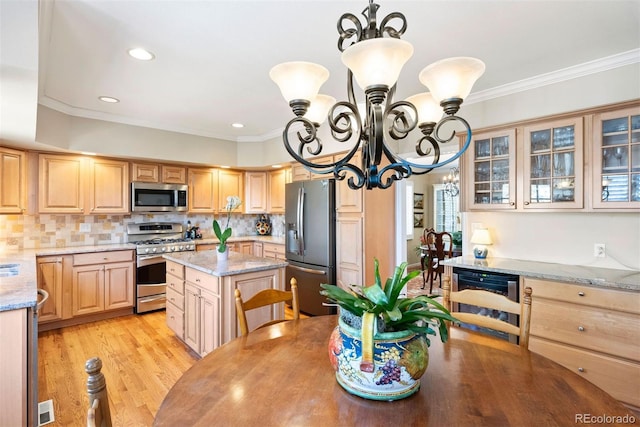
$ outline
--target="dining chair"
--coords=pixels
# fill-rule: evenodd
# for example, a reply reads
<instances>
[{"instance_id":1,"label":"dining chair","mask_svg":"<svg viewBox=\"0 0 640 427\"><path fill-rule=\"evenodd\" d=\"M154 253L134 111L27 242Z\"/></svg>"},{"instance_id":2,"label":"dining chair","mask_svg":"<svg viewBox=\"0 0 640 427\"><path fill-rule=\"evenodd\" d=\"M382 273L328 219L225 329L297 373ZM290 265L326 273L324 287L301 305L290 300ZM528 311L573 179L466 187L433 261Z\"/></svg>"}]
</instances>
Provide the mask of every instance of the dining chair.
<instances>
[{"instance_id":1,"label":"dining chair","mask_svg":"<svg viewBox=\"0 0 640 427\"><path fill-rule=\"evenodd\" d=\"M443 304L460 323L470 324L519 336L519 345L524 348L528 348L531 310L532 292L532 287L526 287L520 303L510 300L505 296L484 290L466 289L457 292L451 291L451 279L445 276L443 290ZM452 303L464 304L519 315L519 327L500 319L468 312L452 311Z\"/></svg>"},{"instance_id":2,"label":"dining chair","mask_svg":"<svg viewBox=\"0 0 640 427\"><path fill-rule=\"evenodd\" d=\"M274 289L266 289L259 292L246 301L242 300L241 290L237 289L235 291L236 312L239 324L241 336L249 333L248 325L246 316L246 312L258 308L275 304L287 302L291 302L293 319L299 319L300 315L298 295L297 280L292 277L290 281L291 291L285 291ZM290 319L276 319L258 326L256 329L271 325L277 323L285 321Z\"/></svg>"},{"instance_id":3,"label":"dining chair","mask_svg":"<svg viewBox=\"0 0 640 427\"><path fill-rule=\"evenodd\" d=\"M439 262L446 258L452 258L453 254L453 242L452 235L448 232L440 232L430 229L423 232L423 239L427 248L422 263L423 284L422 289L425 289L427 281L429 281L429 294L433 293L433 281L438 277L442 288L442 278L444 271L444 265Z\"/></svg>"},{"instance_id":4,"label":"dining chair","mask_svg":"<svg viewBox=\"0 0 640 427\"><path fill-rule=\"evenodd\" d=\"M99 357L95 357L86 361L85 366L85 370L88 375L87 384L87 389L89 400L89 407L87 415L87 427L111 427L112 425L110 410L105 377L101 372L102 366L102 362Z\"/></svg>"}]
</instances>

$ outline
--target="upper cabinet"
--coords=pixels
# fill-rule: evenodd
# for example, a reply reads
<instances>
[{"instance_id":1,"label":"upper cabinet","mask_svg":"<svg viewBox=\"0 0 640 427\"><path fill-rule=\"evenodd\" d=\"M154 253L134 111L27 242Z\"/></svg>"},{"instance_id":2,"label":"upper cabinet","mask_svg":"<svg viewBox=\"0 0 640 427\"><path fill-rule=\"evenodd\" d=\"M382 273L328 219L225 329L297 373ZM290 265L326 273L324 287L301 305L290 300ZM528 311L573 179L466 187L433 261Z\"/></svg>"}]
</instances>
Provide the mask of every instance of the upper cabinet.
<instances>
[{"instance_id":1,"label":"upper cabinet","mask_svg":"<svg viewBox=\"0 0 640 427\"><path fill-rule=\"evenodd\" d=\"M171 165L164 165L145 163L134 163L132 165L132 181L141 182L164 183L187 184L187 176L186 167Z\"/></svg>"},{"instance_id":2,"label":"upper cabinet","mask_svg":"<svg viewBox=\"0 0 640 427\"><path fill-rule=\"evenodd\" d=\"M14 213L21 214L26 208L26 160L25 153L21 151L0 147L0 213Z\"/></svg>"},{"instance_id":3,"label":"upper cabinet","mask_svg":"<svg viewBox=\"0 0 640 427\"><path fill-rule=\"evenodd\" d=\"M84 213L84 158L77 156L46 154L39 154L39 170L38 209L39 213Z\"/></svg>"},{"instance_id":4,"label":"upper cabinet","mask_svg":"<svg viewBox=\"0 0 640 427\"><path fill-rule=\"evenodd\" d=\"M522 178L524 186L523 205L524 209L544 209L583 208L583 146L584 148L582 117L544 123L524 128L524 157Z\"/></svg>"},{"instance_id":5,"label":"upper cabinet","mask_svg":"<svg viewBox=\"0 0 640 427\"><path fill-rule=\"evenodd\" d=\"M218 201L217 197L218 187L218 170L214 168L189 168L189 191L188 195L189 199L189 212L194 213L212 213L218 210Z\"/></svg>"},{"instance_id":6,"label":"upper cabinet","mask_svg":"<svg viewBox=\"0 0 640 427\"><path fill-rule=\"evenodd\" d=\"M171 165L161 165L161 182L164 183L183 184L187 184L187 176L186 167Z\"/></svg>"},{"instance_id":7,"label":"upper cabinet","mask_svg":"<svg viewBox=\"0 0 640 427\"><path fill-rule=\"evenodd\" d=\"M244 213L263 213L267 212L267 200L268 196L267 191L267 172L255 172L251 171L245 173L245 184L244 207Z\"/></svg>"},{"instance_id":8,"label":"upper cabinet","mask_svg":"<svg viewBox=\"0 0 640 427\"><path fill-rule=\"evenodd\" d=\"M640 105L593 115L593 143L592 156L593 160L592 193L593 207L597 209L640 209Z\"/></svg>"},{"instance_id":9,"label":"upper cabinet","mask_svg":"<svg viewBox=\"0 0 640 427\"><path fill-rule=\"evenodd\" d=\"M466 158L470 160L465 163L466 188L467 202L467 210L492 210L515 209L516 205L516 132L514 128L501 131L473 134L471 144Z\"/></svg>"},{"instance_id":10,"label":"upper cabinet","mask_svg":"<svg viewBox=\"0 0 640 427\"><path fill-rule=\"evenodd\" d=\"M268 195L267 198L267 212L274 214L283 214L285 211L285 185L287 181L287 169L278 169L268 173L267 188Z\"/></svg>"},{"instance_id":11,"label":"upper cabinet","mask_svg":"<svg viewBox=\"0 0 640 427\"><path fill-rule=\"evenodd\" d=\"M130 197L129 174L129 163L125 161L95 158L90 160L89 165L88 182L89 186L88 197L89 205L86 210L91 214L122 213L127 213L130 211L129 202Z\"/></svg>"},{"instance_id":12,"label":"upper cabinet","mask_svg":"<svg viewBox=\"0 0 640 427\"><path fill-rule=\"evenodd\" d=\"M218 194L218 207L219 211L223 211L227 203L227 197L234 196L238 196L241 200L244 194L244 173L245 172L227 169L219 169ZM244 209L242 204L231 212L242 213ZM243 200L244 204L246 201Z\"/></svg>"}]
</instances>

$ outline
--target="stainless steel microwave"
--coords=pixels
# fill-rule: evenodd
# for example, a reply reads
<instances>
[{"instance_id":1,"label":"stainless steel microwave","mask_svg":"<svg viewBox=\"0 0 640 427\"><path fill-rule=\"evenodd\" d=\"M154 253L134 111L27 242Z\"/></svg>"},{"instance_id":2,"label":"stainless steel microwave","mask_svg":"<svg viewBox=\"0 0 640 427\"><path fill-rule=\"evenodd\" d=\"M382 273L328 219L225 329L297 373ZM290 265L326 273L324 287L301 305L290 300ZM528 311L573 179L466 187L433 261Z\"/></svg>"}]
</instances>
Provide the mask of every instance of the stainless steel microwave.
<instances>
[{"instance_id":1,"label":"stainless steel microwave","mask_svg":"<svg viewBox=\"0 0 640 427\"><path fill-rule=\"evenodd\" d=\"M131 211L136 212L180 212L187 211L187 200L188 186L179 184L161 184L141 182L132 182L131 187Z\"/></svg>"}]
</instances>

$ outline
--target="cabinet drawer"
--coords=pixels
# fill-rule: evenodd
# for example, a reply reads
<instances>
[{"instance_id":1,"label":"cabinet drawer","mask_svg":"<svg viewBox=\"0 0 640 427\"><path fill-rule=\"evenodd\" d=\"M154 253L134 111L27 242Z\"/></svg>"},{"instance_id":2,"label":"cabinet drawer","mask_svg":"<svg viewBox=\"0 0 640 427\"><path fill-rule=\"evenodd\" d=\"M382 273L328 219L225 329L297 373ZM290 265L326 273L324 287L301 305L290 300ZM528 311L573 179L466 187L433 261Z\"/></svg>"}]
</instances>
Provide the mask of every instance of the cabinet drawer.
<instances>
[{"instance_id":1,"label":"cabinet drawer","mask_svg":"<svg viewBox=\"0 0 640 427\"><path fill-rule=\"evenodd\" d=\"M186 268L185 271L186 280L191 283L201 288L218 295L220 294L220 287L218 278L209 274L190 268Z\"/></svg>"},{"instance_id":2,"label":"cabinet drawer","mask_svg":"<svg viewBox=\"0 0 640 427\"><path fill-rule=\"evenodd\" d=\"M166 263L166 272L180 279L184 279L185 275L184 274L184 266L175 262L167 260Z\"/></svg>"},{"instance_id":3,"label":"cabinet drawer","mask_svg":"<svg viewBox=\"0 0 640 427\"><path fill-rule=\"evenodd\" d=\"M132 250L125 250L123 251L110 251L89 253L75 254L73 256L73 265L75 266L99 264L118 262L122 262L133 261L134 258Z\"/></svg>"},{"instance_id":4,"label":"cabinet drawer","mask_svg":"<svg viewBox=\"0 0 640 427\"><path fill-rule=\"evenodd\" d=\"M640 316L626 313L547 300L536 300L534 295L531 317L531 325L530 334L537 336L620 357L640 361L640 344L637 339L637 332L640 328Z\"/></svg>"},{"instance_id":5,"label":"cabinet drawer","mask_svg":"<svg viewBox=\"0 0 640 427\"><path fill-rule=\"evenodd\" d=\"M166 305L166 321L167 325L179 338L184 340L184 312L174 305L168 301Z\"/></svg>"},{"instance_id":6,"label":"cabinet drawer","mask_svg":"<svg viewBox=\"0 0 640 427\"><path fill-rule=\"evenodd\" d=\"M532 336L529 343L529 350L542 355L577 373L607 392L620 401L636 406L640 406L640 364L630 362L551 342Z\"/></svg>"},{"instance_id":7,"label":"cabinet drawer","mask_svg":"<svg viewBox=\"0 0 640 427\"><path fill-rule=\"evenodd\" d=\"M183 310L184 308L184 297L183 295L168 287L167 286L166 293L166 298L167 302L171 302L173 304L178 308Z\"/></svg>"},{"instance_id":8,"label":"cabinet drawer","mask_svg":"<svg viewBox=\"0 0 640 427\"><path fill-rule=\"evenodd\" d=\"M167 289L171 289L175 292L179 293L180 295L184 295L184 280L180 278L174 276L170 274L167 274L166 277Z\"/></svg>"},{"instance_id":9,"label":"cabinet drawer","mask_svg":"<svg viewBox=\"0 0 640 427\"><path fill-rule=\"evenodd\" d=\"M532 288L534 298L546 298L613 310L626 312L640 314L640 293L578 285L527 278L525 276L524 281L524 287L528 286Z\"/></svg>"}]
</instances>

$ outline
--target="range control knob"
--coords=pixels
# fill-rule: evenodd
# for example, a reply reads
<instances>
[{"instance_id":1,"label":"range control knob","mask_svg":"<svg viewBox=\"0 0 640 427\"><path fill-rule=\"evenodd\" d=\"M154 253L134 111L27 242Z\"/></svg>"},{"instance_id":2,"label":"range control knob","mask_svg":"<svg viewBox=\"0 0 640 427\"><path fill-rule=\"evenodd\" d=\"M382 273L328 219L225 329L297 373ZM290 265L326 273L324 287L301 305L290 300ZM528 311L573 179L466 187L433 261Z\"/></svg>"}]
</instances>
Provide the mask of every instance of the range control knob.
<instances>
[{"instance_id":1,"label":"range control knob","mask_svg":"<svg viewBox=\"0 0 640 427\"><path fill-rule=\"evenodd\" d=\"M163 246L161 249L162 252L164 252L168 249L167 248Z\"/></svg>"},{"instance_id":2,"label":"range control knob","mask_svg":"<svg viewBox=\"0 0 640 427\"><path fill-rule=\"evenodd\" d=\"M173 251L171 252L175 251L175 246L171 246L170 249L170 251Z\"/></svg>"},{"instance_id":3,"label":"range control knob","mask_svg":"<svg viewBox=\"0 0 640 427\"><path fill-rule=\"evenodd\" d=\"M145 248L144 252L147 253L149 253L149 248Z\"/></svg>"},{"instance_id":4,"label":"range control knob","mask_svg":"<svg viewBox=\"0 0 640 427\"><path fill-rule=\"evenodd\" d=\"M153 253L154 251L154 254L157 250L158 249L154 247L152 250Z\"/></svg>"},{"instance_id":5,"label":"range control knob","mask_svg":"<svg viewBox=\"0 0 640 427\"><path fill-rule=\"evenodd\" d=\"M184 250L184 246L182 245L180 245L179 248L180 251Z\"/></svg>"}]
</instances>

